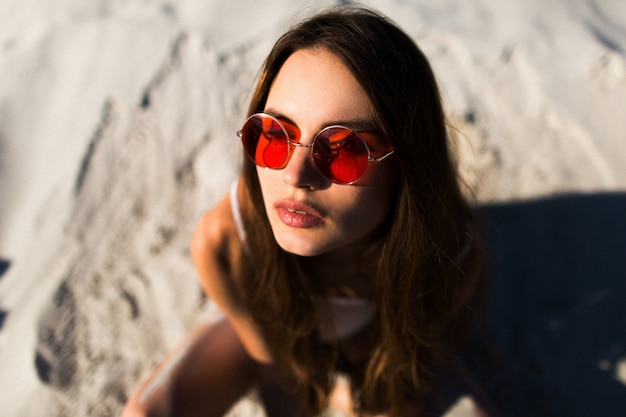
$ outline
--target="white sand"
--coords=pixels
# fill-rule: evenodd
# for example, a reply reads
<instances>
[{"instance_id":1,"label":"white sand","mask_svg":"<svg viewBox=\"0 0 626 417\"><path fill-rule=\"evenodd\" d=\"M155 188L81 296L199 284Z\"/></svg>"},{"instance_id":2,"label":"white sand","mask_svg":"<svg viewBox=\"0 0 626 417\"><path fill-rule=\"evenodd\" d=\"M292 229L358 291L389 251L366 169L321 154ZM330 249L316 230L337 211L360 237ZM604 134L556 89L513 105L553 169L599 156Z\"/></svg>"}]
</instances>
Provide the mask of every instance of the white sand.
<instances>
[{"instance_id":1,"label":"white sand","mask_svg":"<svg viewBox=\"0 0 626 417\"><path fill-rule=\"evenodd\" d=\"M0 259L11 263L0 282L0 416L105 416L117 414L124 399L140 377L182 336L204 305L186 247L196 219L222 195L238 173L239 147L234 133L242 121L250 87L265 54L294 16L305 15L319 7L289 0L258 2L189 0L184 2L69 0L1 0L0 7ZM608 253L626 254L626 228L620 214L626 181L626 2L607 0L538 0L414 1L370 1L412 35L428 55L441 82L451 116L463 133L458 142L462 171L482 204L536 201L564 193L590 195L612 191L619 198L612 205ZM607 348L591 359L605 378L616 381L615 396L626 394L626 351L624 337L608 335ZM607 285L585 296L589 306L604 306L616 282L603 276ZM514 228L498 242L500 265L509 261L505 246L516 239ZM624 268L611 257L608 277L624 279ZM553 407L576 400L556 393ZM517 257L507 267L518 270L526 264ZM562 244L557 235L547 233L555 248ZM560 310L560 318L571 318L570 310ZM546 223L529 222L544 230ZM579 335L588 344L593 336Z\"/></svg>"}]
</instances>

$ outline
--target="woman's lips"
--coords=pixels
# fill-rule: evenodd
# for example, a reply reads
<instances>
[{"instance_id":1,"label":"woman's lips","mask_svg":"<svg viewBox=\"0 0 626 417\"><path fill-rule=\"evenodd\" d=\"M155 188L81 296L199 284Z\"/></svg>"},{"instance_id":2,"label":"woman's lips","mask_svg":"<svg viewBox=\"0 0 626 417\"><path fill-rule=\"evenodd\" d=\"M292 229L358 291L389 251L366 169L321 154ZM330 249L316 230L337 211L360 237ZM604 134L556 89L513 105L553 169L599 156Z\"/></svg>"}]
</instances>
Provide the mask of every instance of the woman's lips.
<instances>
[{"instance_id":1,"label":"woman's lips","mask_svg":"<svg viewBox=\"0 0 626 417\"><path fill-rule=\"evenodd\" d=\"M299 228L308 228L316 226L324 222L323 215L316 209L305 203L287 200L282 200L275 203L274 207L280 220L287 226Z\"/></svg>"}]
</instances>

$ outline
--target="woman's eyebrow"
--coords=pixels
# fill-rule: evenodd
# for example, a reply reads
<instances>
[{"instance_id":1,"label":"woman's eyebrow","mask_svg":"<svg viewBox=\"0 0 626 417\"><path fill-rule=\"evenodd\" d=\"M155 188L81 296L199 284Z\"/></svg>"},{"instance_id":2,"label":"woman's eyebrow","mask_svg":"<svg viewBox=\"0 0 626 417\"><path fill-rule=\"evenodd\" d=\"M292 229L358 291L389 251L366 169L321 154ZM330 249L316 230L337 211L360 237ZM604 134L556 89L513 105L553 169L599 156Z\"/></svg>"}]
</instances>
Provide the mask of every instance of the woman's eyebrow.
<instances>
[{"instance_id":1,"label":"woman's eyebrow","mask_svg":"<svg viewBox=\"0 0 626 417\"><path fill-rule=\"evenodd\" d=\"M281 121L283 121L297 127L297 124L291 119L283 114L282 112L274 110L271 108L267 108L263 110L264 113L269 115Z\"/></svg>"},{"instance_id":2,"label":"woman's eyebrow","mask_svg":"<svg viewBox=\"0 0 626 417\"><path fill-rule=\"evenodd\" d=\"M342 119L332 120L323 124L320 128L320 130L330 126L340 125L356 131L365 131L372 132L379 131L378 127L370 117L361 119L357 118L353 119ZM297 127L298 125L291 119L280 112L268 107L264 112L282 121L284 121Z\"/></svg>"},{"instance_id":3,"label":"woman's eyebrow","mask_svg":"<svg viewBox=\"0 0 626 417\"><path fill-rule=\"evenodd\" d=\"M344 126L356 131L369 131L367 132L379 131L379 129L376 125L372 120L368 118L369 119L346 119L333 121L329 123L324 126L325 127L336 125Z\"/></svg>"}]
</instances>

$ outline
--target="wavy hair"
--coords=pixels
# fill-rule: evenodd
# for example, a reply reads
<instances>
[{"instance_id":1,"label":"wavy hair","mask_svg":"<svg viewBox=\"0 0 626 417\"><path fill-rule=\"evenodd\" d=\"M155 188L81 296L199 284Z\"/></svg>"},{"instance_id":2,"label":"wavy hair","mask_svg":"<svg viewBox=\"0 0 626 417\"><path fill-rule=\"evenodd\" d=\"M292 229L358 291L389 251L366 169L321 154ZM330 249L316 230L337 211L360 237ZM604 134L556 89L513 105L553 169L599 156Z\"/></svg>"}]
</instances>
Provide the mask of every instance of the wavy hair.
<instances>
[{"instance_id":1,"label":"wavy hair","mask_svg":"<svg viewBox=\"0 0 626 417\"><path fill-rule=\"evenodd\" d=\"M471 209L461 191L455 165L449 149L447 124L436 79L426 58L411 38L387 18L367 9L351 7L341 7L328 10L303 21L286 32L276 43L266 59L249 107L249 115L263 110L272 84L283 64L291 54L301 49L321 48L334 54L347 66L372 102L374 123L393 141L401 170L396 200L384 231L384 244L375 283L378 309L375 344L367 361L353 377L353 388L359 411L399 416L408 413L428 414L422 400L435 397L441 390L439 374L460 344L477 310L473 303L481 288L484 253L481 237ZM303 404L314 415L326 406L333 383L333 376L340 357L338 347L321 341L316 331L321 315L317 308L315 287L300 266L297 257L282 250L274 240L265 212L255 165L244 157L243 182L239 196L255 267L242 290L252 315L261 327L280 368L303 397ZM460 253L470 242L469 251L461 258Z\"/></svg>"}]
</instances>

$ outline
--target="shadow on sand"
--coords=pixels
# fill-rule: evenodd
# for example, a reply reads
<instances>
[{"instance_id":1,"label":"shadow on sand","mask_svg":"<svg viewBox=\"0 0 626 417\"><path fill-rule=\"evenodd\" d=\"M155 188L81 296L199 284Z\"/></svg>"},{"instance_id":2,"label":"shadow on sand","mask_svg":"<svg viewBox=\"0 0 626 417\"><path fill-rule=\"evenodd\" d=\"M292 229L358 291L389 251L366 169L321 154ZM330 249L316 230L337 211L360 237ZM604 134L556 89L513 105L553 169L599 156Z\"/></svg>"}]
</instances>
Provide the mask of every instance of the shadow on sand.
<instances>
[{"instance_id":1,"label":"shadow on sand","mask_svg":"<svg viewBox=\"0 0 626 417\"><path fill-rule=\"evenodd\" d=\"M10 262L9 261L2 258L0 258L0 279L3 277L4 273L8 270L10 266ZM4 322L8 313L4 310L0 309L0 330L1 330L4 324Z\"/></svg>"},{"instance_id":2,"label":"shadow on sand","mask_svg":"<svg viewBox=\"0 0 626 417\"><path fill-rule=\"evenodd\" d=\"M495 364L489 364L487 388L497 400L498 405L506 415L575 417L582 416L626 417L626 194L596 194L592 195L568 195L524 202L485 206L480 211L492 256L494 279L490 296L488 319L490 334L496 346Z\"/></svg>"}]
</instances>

